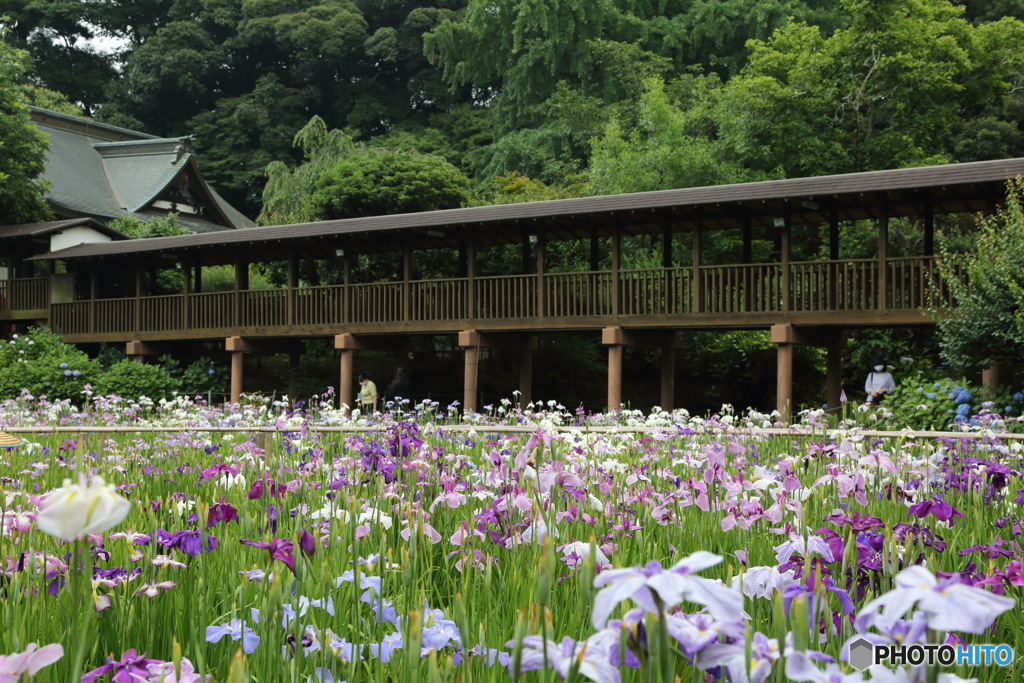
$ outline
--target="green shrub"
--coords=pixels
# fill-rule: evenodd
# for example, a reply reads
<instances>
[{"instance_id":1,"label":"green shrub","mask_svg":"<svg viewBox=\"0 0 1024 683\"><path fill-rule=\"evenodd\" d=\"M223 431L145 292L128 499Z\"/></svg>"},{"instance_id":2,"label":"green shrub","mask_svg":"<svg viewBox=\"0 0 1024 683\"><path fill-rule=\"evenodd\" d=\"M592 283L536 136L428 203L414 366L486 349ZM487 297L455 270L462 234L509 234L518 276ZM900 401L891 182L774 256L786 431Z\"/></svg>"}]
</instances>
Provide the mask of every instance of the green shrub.
<instances>
[{"instance_id":1,"label":"green shrub","mask_svg":"<svg viewBox=\"0 0 1024 683\"><path fill-rule=\"evenodd\" d=\"M95 383L101 371L100 365L74 346L64 343L61 337L46 329L31 327L27 333L8 342L0 341L0 399L15 398L25 389L36 397L45 396L51 400L67 399L79 404L83 398L82 392L88 382Z\"/></svg>"},{"instance_id":2,"label":"green shrub","mask_svg":"<svg viewBox=\"0 0 1024 683\"><path fill-rule=\"evenodd\" d=\"M103 395L116 395L129 400L137 400L143 396L155 401L170 397L181 385L163 366L145 364L125 359L112 365L108 371L101 375L94 388L95 393Z\"/></svg>"},{"instance_id":3,"label":"green shrub","mask_svg":"<svg viewBox=\"0 0 1024 683\"><path fill-rule=\"evenodd\" d=\"M229 383L229 370L224 366L205 357L201 357L186 368L181 374L182 392L191 396L196 394L205 396L210 392L218 394L227 392Z\"/></svg>"}]
</instances>

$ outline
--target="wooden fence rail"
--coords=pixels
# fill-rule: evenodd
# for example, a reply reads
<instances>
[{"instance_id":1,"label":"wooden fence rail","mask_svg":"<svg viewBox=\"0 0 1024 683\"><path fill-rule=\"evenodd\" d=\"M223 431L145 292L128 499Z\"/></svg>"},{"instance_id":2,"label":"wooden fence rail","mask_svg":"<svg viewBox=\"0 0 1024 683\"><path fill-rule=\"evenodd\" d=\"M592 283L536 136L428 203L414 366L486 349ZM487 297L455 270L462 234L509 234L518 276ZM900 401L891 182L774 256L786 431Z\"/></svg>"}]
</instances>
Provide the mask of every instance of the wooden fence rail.
<instances>
[{"instance_id":1,"label":"wooden fence rail","mask_svg":"<svg viewBox=\"0 0 1024 683\"><path fill-rule=\"evenodd\" d=\"M617 286L612 272L574 272L500 276L255 290L80 301L52 305L53 329L66 335L222 329L235 326L269 328L291 325L376 324L440 321L625 316L724 315L741 314L843 312L920 309L953 303L947 283L942 279L934 257L888 258L883 269L878 259L854 259L790 263L788 275L779 263L701 266L695 273L693 267L619 270ZM38 278L31 284L22 284L19 296L35 305L46 280ZM964 279L963 269L955 269L955 278Z\"/></svg>"}]
</instances>

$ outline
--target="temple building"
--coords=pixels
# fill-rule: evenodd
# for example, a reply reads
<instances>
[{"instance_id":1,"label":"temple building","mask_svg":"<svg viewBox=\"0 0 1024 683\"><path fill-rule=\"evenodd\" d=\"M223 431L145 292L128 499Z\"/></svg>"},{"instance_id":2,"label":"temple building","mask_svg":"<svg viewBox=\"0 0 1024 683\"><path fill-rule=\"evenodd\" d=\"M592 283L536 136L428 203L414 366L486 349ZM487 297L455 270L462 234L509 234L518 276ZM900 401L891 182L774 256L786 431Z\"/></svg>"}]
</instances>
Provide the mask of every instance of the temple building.
<instances>
[{"instance_id":1,"label":"temple building","mask_svg":"<svg viewBox=\"0 0 1024 683\"><path fill-rule=\"evenodd\" d=\"M71 219L90 218L103 222L123 216L133 216L143 220L172 213L178 214L181 225L194 234L254 227L255 223L236 210L205 182L197 164L190 137L162 138L40 108L30 106L32 122L50 138L43 180L51 183L46 201L57 218Z\"/></svg>"}]
</instances>

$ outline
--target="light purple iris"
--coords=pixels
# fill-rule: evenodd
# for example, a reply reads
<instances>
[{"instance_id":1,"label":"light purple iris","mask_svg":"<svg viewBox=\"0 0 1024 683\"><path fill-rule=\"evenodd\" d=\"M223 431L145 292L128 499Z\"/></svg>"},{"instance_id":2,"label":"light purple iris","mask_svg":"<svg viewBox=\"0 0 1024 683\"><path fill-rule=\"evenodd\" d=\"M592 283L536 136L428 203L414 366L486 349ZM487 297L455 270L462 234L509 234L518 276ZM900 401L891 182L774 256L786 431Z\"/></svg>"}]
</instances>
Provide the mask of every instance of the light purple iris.
<instances>
[{"instance_id":1,"label":"light purple iris","mask_svg":"<svg viewBox=\"0 0 1024 683\"><path fill-rule=\"evenodd\" d=\"M631 599L648 612L656 614L660 611L655 600L656 595L663 609L675 606L685 600L706 606L711 614L717 619L730 621L739 619L742 614L742 595L722 585L695 575L693 573L719 564L723 558L706 551L698 551L684 558L668 569L664 569L658 561L653 561L644 566L604 571L594 579L594 588L605 587L596 595L592 615L592 623L595 629L602 629L617 604L627 598Z\"/></svg>"},{"instance_id":2,"label":"light purple iris","mask_svg":"<svg viewBox=\"0 0 1024 683\"><path fill-rule=\"evenodd\" d=\"M578 673L596 683L620 683L619 669L610 663L608 648L611 639L600 639L595 643L593 638L579 642L565 636L560 643L544 639L540 636L526 636L522 642L520 672L545 669L545 662L563 679L567 678L571 668L578 662ZM514 659L507 664L510 675L514 675ZM515 640L505 643L509 647L514 647Z\"/></svg>"},{"instance_id":3,"label":"light purple iris","mask_svg":"<svg viewBox=\"0 0 1024 683\"><path fill-rule=\"evenodd\" d=\"M246 626L242 620L238 619L231 619L228 624L216 625L208 626L206 630L206 642L214 643L218 642L225 636L230 636L233 641L242 641L243 651L247 654L252 654L259 644L260 638L250 627Z\"/></svg>"},{"instance_id":4,"label":"light purple iris","mask_svg":"<svg viewBox=\"0 0 1024 683\"><path fill-rule=\"evenodd\" d=\"M806 653L797 651L787 654L785 670L786 677L790 680L800 683L806 682L821 683L862 683L863 677L860 672L845 673L834 663L828 664L824 671L818 668Z\"/></svg>"},{"instance_id":5,"label":"light purple iris","mask_svg":"<svg viewBox=\"0 0 1024 683\"><path fill-rule=\"evenodd\" d=\"M997 617L1015 605L1015 599L997 595L988 591L960 583L959 578L955 577L940 581L929 571L917 564L900 572L895 578L896 588L870 602L861 609L860 616L873 615L872 624L881 630L887 630L910 609L915 605L926 615L928 628L939 631L953 631L980 634L990 627Z\"/></svg>"},{"instance_id":6,"label":"light purple iris","mask_svg":"<svg viewBox=\"0 0 1024 683\"><path fill-rule=\"evenodd\" d=\"M745 643L741 640L734 644L712 643L700 651L697 666L701 671L724 666L728 669L731 680L735 683L762 683L771 675L774 663L781 655L777 640L768 638L760 633L754 633L751 644L750 677L747 676L747 660Z\"/></svg>"}]
</instances>

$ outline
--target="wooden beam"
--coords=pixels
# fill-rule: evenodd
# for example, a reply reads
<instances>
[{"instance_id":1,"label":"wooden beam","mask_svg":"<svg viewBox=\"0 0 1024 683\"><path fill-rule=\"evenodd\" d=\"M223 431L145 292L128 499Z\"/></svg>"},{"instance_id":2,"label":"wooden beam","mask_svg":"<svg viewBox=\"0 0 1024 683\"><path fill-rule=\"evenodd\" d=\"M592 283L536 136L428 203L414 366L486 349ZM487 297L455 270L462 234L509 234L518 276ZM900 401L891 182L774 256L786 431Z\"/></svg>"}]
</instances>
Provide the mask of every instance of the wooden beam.
<instances>
[{"instance_id":1,"label":"wooden beam","mask_svg":"<svg viewBox=\"0 0 1024 683\"><path fill-rule=\"evenodd\" d=\"M225 349L229 352L258 353L271 354L300 353L305 349L302 340L257 338L234 336L225 338Z\"/></svg>"},{"instance_id":2,"label":"wooden beam","mask_svg":"<svg viewBox=\"0 0 1024 683\"><path fill-rule=\"evenodd\" d=\"M638 348L675 348L681 345L679 332L664 330L647 330L627 329L616 326L602 328L602 345L620 345Z\"/></svg>"},{"instance_id":3,"label":"wooden beam","mask_svg":"<svg viewBox=\"0 0 1024 683\"><path fill-rule=\"evenodd\" d=\"M810 326L796 326L788 323L773 325L770 329L770 341L777 344L783 343L816 347L826 347L837 346L841 349L845 347L847 331L840 327Z\"/></svg>"}]
</instances>

